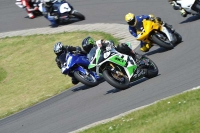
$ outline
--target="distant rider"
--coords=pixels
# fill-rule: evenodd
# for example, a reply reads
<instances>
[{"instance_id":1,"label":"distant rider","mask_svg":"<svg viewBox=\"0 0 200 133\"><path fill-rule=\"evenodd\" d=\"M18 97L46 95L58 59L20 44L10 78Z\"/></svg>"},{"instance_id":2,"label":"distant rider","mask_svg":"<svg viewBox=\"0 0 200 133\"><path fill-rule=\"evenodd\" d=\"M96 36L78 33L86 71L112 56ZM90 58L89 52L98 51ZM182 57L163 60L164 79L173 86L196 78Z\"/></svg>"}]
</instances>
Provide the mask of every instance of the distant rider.
<instances>
[{"instance_id":1,"label":"distant rider","mask_svg":"<svg viewBox=\"0 0 200 133\"><path fill-rule=\"evenodd\" d=\"M54 46L54 52L56 55L55 62L56 60L57 65L61 70L63 66L64 68L66 64L64 63L66 63L65 58L67 53L70 52L76 52L86 54L79 46L75 47L67 45L65 47L61 42L57 42ZM78 84L79 82L74 76L70 76L72 77L71 79L73 84Z\"/></svg>"},{"instance_id":2,"label":"distant rider","mask_svg":"<svg viewBox=\"0 0 200 133\"><path fill-rule=\"evenodd\" d=\"M25 8L27 13L28 13L28 17L31 19L35 18L35 14L32 12L37 11L38 11L38 5L40 2L40 0L16 0L16 3L15 4L19 7L21 8Z\"/></svg>"},{"instance_id":3,"label":"distant rider","mask_svg":"<svg viewBox=\"0 0 200 133\"><path fill-rule=\"evenodd\" d=\"M173 6L174 10L179 10L180 11L182 16L185 17L187 17L188 13L186 12L184 8L182 8L182 5L175 2L178 1L180 2L181 1L181 3L185 3L184 2L187 4L189 0L172 0L168 0L169 3ZM195 0L194 4L192 5L191 9L199 13L200 13L200 0Z\"/></svg>"},{"instance_id":4,"label":"distant rider","mask_svg":"<svg viewBox=\"0 0 200 133\"><path fill-rule=\"evenodd\" d=\"M129 27L129 31L131 34L132 35L137 38L137 35L141 32L143 28L143 23L141 22L145 19L147 19L148 21L148 19L152 20L156 19L161 23L162 23L164 22L160 20L162 19L158 17L154 17L154 15L146 15L136 16L132 13L129 13L125 15L125 21L128 23ZM153 45L151 44L146 44L146 43L141 41L140 44L140 50L144 52L148 52ZM175 31L172 28L172 26L167 24L166 22L165 25L165 26L173 31Z\"/></svg>"},{"instance_id":5,"label":"distant rider","mask_svg":"<svg viewBox=\"0 0 200 133\"><path fill-rule=\"evenodd\" d=\"M50 21L51 25L51 27L56 27L58 26L60 22L59 17L60 17L65 14L62 14L62 15L58 13L58 11L55 12L55 10L58 10L61 4L62 4L68 1L65 0L43 0L44 5L43 12L43 13L45 17L46 18Z\"/></svg>"}]
</instances>

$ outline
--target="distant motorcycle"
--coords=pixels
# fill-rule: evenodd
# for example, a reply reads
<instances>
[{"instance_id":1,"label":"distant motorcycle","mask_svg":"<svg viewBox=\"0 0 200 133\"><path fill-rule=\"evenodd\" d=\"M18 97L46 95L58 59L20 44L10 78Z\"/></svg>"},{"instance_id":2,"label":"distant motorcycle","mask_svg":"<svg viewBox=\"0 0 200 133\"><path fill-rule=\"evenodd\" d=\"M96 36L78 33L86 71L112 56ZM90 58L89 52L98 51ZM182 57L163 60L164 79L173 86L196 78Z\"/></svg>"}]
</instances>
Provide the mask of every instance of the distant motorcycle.
<instances>
[{"instance_id":1,"label":"distant motorcycle","mask_svg":"<svg viewBox=\"0 0 200 133\"><path fill-rule=\"evenodd\" d=\"M171 1L170 3L173 7L175 10L180 10L182 14L183 17L186 17L188 13L189 14L196 15L200 15L200 9L196 8L196 6L199 6L200 8L200 0L177 0L175 1Z\"/></svg>"},{"instance_id":2,"label":"distant motorcycle","mask_svg":"<svg viewBox=\"0 0 200 133\"><path fill-rule=\"evenodd\" d=\"M77 53L75 54L70 52L66 54L64 53L61 55L59 59L64 65L61 70L63 74L67 75L71 77L73 76L79 81L87 86L93 87L99 84L99 80L100 78L96 73L89 70L88 71L88 66L90 62L89 61L87 58L87 56L79 53Z\"/></svg>"},{"instance_id":3,"label":"distant motorcycle","mask_svg":"<svg viewBox=\"0 0 200 133\"><path fill-rule=\"evenodd\" d=\"M80 20L84 20L85 18L85 16L73 8L73 6L68 2L64 0L62 0L55 2L53 5L53 10L51 14L51 16L55 16L54 17L57 21L59 23L67 22L69 19L74 18L78 18ZM43 3L39 5L39 9L45 16L46 10L44 7L44 5Z\"/></svg>"},{"instance_id":4,"label":"distant motorcycle","mask_svg":"<svg viewBox=\"0 0 200 133\"><path fill-rule=\"evenodd\" d=\"M25 9L26 13L27 11L28 18L32 19L38 16L42 16L43 15L41 11L39 9L41 2L40 0L34 0L30 1L26 0L16 0L16 3L15 4L19 7L23 9Z\"/></svg>"}]
</instances>

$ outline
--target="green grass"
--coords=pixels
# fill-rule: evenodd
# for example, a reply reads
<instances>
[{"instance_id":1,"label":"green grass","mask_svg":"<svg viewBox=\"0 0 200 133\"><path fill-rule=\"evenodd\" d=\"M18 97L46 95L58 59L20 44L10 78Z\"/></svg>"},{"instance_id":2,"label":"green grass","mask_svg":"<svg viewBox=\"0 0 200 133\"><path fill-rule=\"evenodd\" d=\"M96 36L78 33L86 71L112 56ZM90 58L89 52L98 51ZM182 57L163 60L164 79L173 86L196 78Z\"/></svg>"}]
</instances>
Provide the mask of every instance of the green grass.
<instances>
[{"instance_id":1,"label":"green grass","mask_svg":"<svg viewBox=\"0 0 200 133\"><path fill-rule=\"evenodd\" d=\"M7 74L7 72L5 71L6 70L1 67L0 68L0 82L4 80L6 78Z\"/></svg>"},{"instance_id":2,"label":"green grass","mask_svg":"<svg viewBox=\"0 0 200 133\"><path fill-rule=\"evenodd\" d=\"M80 133L199 133L200 131L200 89L192 91L190 91L176 96L168 99L162 100L158 102L157 103L136 111L112 121L107 123L101 124L95 127L93 127L82 132Z\"/></svg>"},{"instance_id":3,"label":"green grass","mask_svg":"<svg viewBox=\"0 0 200 133\"><path fill-rule=\"evenodd\" d=\"M114 40L115 44L119 40L108 34L101 32L73 32L69 33L67 32L58 34L40 35L27 36L23 37L9 37L0 39L0 98L0 118L3 118L44 100L55 95L60 93L73 86L71 83L71 78L67 76L62 75L60 70L57 66L55 62L55 55L53 51L53 47L56 42L61 42L66 45L81 46L81 42L85 37L90 36L96 40L101 39L105 39Z\"/></svg>"}]
</instances>

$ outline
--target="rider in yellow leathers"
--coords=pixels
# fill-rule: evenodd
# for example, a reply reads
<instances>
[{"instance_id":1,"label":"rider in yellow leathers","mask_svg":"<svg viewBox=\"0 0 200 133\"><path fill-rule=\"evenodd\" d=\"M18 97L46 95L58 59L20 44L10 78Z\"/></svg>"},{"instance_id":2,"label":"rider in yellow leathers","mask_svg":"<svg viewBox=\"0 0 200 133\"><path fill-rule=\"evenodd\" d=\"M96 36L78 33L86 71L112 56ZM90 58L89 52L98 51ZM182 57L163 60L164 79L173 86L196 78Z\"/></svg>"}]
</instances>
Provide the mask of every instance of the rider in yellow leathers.
<instances>
[{"instance_id":1,"label":"rider in yellow leathers","mask_svg":"<svg viewBox=\"0 0 200 133\"><path fill-rule=\"evenodd\" d=\"M129 31L131 34L132 35L137 38L137 36L143 29L143 25L142 21L145 19L156 20L161 23L162 23L164 22L160 20L162 19L158 17L154 17L154 15L150 14L151 15L146 15L136 16L132 13L129 13L125 15L125 21L128 23L129 27ZM144 52L148 52L153 45L151 43L147 44L141 41L140 44L140 50ZM173 31L175 30L171 28L173 27L172 26L167 24L166 22L165 25L166 27L171 29Z\"/></svg>"}]
</instances>

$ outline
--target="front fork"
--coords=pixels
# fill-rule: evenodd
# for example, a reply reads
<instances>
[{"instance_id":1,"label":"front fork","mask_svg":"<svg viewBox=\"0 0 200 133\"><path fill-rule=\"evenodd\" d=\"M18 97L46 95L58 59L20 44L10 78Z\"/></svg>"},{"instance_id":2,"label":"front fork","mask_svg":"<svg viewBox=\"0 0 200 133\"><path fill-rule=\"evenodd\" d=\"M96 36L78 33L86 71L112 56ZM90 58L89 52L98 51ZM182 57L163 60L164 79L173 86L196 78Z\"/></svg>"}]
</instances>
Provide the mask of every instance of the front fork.
<instances>
[{"instance_id":1,"label":"front fork","mask_svg":"<svg viewBox=\"0 0 200 133\"><path fill-rule=\"evenodd\" d=\"M97 73L83 68L83 67L80 66L76 69L85 75L88 76L91 74L92 75L96 78L94 79L99 79L100 78L98 74L97 76Z\"/></svg>"}]
</instances>

